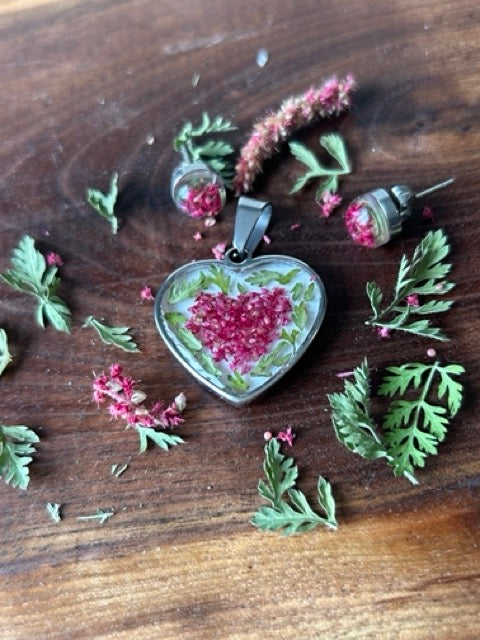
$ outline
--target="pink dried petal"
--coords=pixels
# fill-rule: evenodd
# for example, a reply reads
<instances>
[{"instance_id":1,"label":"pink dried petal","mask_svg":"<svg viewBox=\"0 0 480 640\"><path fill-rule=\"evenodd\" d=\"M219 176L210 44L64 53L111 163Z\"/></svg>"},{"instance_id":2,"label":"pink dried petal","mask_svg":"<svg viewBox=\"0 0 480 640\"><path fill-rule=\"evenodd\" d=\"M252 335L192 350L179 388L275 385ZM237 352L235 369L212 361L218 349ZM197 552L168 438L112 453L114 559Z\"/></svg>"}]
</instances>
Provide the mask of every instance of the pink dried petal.
<instances>
[{"instance_id":1,"label":"pink dried petal","mask_svg":"<svg viewBox=\"0 0 480 640\"><path fill-rule=\"evenodd\" d=\"M46 261L48 266L56 266L61 267L64 263L62 257L58 254L52 251L50 251L46 256Z\"/></svg>"},{"instance_id":2,"label":"pink dried petal","mask_svg":"<svg viewBox=\"0 0 480 640\"><path fill-rule=\"evenodd\" d=\"M217 260L221 260L224 259L225 255L226 245L225 243L219 243L212 248L212 252L214 256Z\"/></svg>"},{"instance_id":3,"label":"pink dried petal","mask_svg":"<svg viewBox=\"0 0 480 640\"><path fill-rule=\"evenodd\" d=\"M292 429L290 426L285 430L287 431L282 431L278 433L277 438L279 441L287 443L288 446L292 447L293 445L293 441L296 436L292 431Z\"/></svg>"},{"instance_id":4,"label":"pink dried petal","mask_svg":"<svg viewBox=\"0 0 480 640\"><path fill-rule=\"evenodd\" d=\"M152 293L151 287L147 286L144 286L141 291L140 293L140 297L142 301L153 301L154 297Z\"/></svg>"},{"instance_id":5,"label":"pink dried petal","mask_svg":"<svg viewBox=\"0 0 480 640\"><path fill-rule=\"evenodd\" d=\"M202 233L198 231L194 234L193 233L193 238L195 241L199 241L203 239Z\"/></svg>"}]
</instances>

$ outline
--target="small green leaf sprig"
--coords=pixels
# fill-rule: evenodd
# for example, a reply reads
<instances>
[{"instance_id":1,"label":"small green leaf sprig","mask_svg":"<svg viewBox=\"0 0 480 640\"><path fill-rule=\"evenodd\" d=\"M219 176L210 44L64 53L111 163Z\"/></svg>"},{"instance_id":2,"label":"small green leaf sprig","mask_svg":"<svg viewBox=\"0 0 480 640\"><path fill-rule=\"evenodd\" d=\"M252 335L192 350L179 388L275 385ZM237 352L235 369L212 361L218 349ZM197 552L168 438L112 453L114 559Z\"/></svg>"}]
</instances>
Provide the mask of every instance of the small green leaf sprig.
<instances>
[{"instance_id":1,"label":"small green leaf sprig","mask_svg":"<svg viewBox=\"0 0 480 640\"><path fill-rule=\"evenodd\" d=\"M28 235L24 235L17 246L13 251L11 261L12 268L0 274L0 278L14 289L34 296L37 301L36 318L39 325L44 328L46 322L50 324L57 330L70 333L71 327L71 313L64 300L56 294L60 284L60 279L57 275L57 266L53 265L48 266L42 253L36 249L33 238Z\"/></svg>"},{"instance_id":2,"label":"small green leaf sprig","mask_svg":"<svg viewBox=\"0 0 480 640\"><path fill-rule=\"evenodd\" d=\"M95 329L101 340L106 344L112 345L128 352L139 352L137 345L128 333L130 329L129 327L119 326L110 326L102 323L93 316L89 315L82 326L85 327L91 327Z\"/></svg>"},{"instance_id":3,"label":"small green leaf sprig","mask_svg":"<svg viewBox=\"0 0 480 640\"><path fill-rule=\"evenodd\" d=\"M351 451L367 459L385 458L396 476L404 476L414 484L418 483L414 475L414 467L424 467L426 456L436 454L439 443L444 441L450 420L458 413L462 402L463 386L454 378L465 372L463 366L456 364L443 365L438 361L430 364L412 363L389 367L378 389L378 395L393 398L382 420L382 432L378 429L371 414L370 393L370 381L367 358L353 372L353 381L345 380L343 393L335 393L327 395L332 412L332 420L337 439ZM437 400L446 402L440 404L431 400L436 393Z\"/></svg>"},{"instance_id":4,"label":"small green leaf sprig","mask_svg":"<svg viewBox=\"0 0 480 640\"><path fill-rule=\"evenodd\" d=\"M86 192L87 202L103 217L110 223L113 235L118 233L119 221L114 211L118 195L118 173L114 172L111 178L108 192L104 193L98 189L92 188L88 188Z\"/></svg>"},{"instance_id":5,"label":"small green leaf sprig","mask_svg":"<svg viewBox=\"0 0 480 640\"><path fill-rule=\"evenodd\" d=\"M29 482L29 465L32 460L31 454L35 452L35 444L39 442L39 437L33 430L26 426L22 425L0 425L0 477L8 484L15 488L27 489Z\"/></svg>"},{"instance_id":6,"label":"small green leaf sprig","mask_svg":"<svg viewBox=\"0 0 480 640\"><path fill-rule=\"evenodd\" d=\"M229 157L234 153L234 148L230 143L215 136L219 133L230 132L237 129L231 120L218 116L212 119L207 112L203 112L200 124L195 127L190 120L186 122L173 141L174 150L180 152L186 161L191 163L202 162L209 166L214 172L221 176L226 186L231 184L234 172L234 161ZM216 137L211 138L212 134Z\"/></svg>"},{"instance_id":7,"label":"small green leaf sprig","mask_svg":"<svg viewBox=\"0 0 480 640\"><path fill-rule=\"evenodd\" d=\"M302 189L310 180L321 178L322 180L316 191L316 200L320 201L324 192L336 193L338 190L338 185L339 177L351 173L351 168L345 144L343 139L339 134L333 133L320 136L320 145L338 162L338 167L325 167L311 151L301 143L295 141L289 142L289 147L292 154L303 164L307 167L306 173L298 178L291 189L290 193L295 193Z\"/></svg>"},{"instance_id":8,"label":"small green leaf sprig","mask_svg":"<svg viewBox=\"0 0 480 640\"><path fill-rule=\"evenodd\" d=\"M276 438L272 438L265 446L265 453L263 469L267 480L260 480L258 486L259 495L271 505L261 506L252 518L251 523L262 530L275 531L279 530L286 536L309 531L320 525L335 530L338 526L335 515L335 503L332 493L330 483L320 475L317 484L317 497L319 505L325 516L320 516L313 510L303 492L295 488L295 484L298 477L298 469L293 460L283 455L280 451L280 444Z\"/></svg>"},{"instance_id":9,"label":"small green leaf sprig","mask_svg":"<svg viewBox=\"0 0 480 640\"><path fill-rule=\"evenodd\" d=\"M423 301L424 296L445 295L456 285L445 280L452 265L443 261L449 252L448 238L442 230L429 231L415 249L411 260L404 254L401 259L391 302L381 309L383 294L377 282L367 282L366 291L373 314L366 324L388 331L399 330L412 334L444 341L449 340L441 329L432 325L430 319L411 319L417 316L424 316L447 311L454 303L450 300L433 300Z\"/></svg>"}]
</instances>

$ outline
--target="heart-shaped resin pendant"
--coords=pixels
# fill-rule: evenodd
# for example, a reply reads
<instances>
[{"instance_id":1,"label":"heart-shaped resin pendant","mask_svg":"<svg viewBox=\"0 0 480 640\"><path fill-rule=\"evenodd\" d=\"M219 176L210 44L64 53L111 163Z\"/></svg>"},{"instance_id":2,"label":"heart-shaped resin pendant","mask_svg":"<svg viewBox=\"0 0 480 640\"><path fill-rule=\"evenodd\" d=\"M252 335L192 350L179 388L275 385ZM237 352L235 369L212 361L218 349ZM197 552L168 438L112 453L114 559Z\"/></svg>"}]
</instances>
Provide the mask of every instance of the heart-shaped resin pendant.
<instances>
[{"instance_id":1,"label":"heart-shaped resin pendant","mask_svg":"<svg viewBox=\"0 0 480 640\"><path fill-rule=\"evenodd\" d=\"M290 256L274 255L252 258L252 254L266 231L272 212L272 205L242 196L239 200L232 248L226 254L224 260L205 260L189 263L174 271L161 286L155 299L155 318L158 329L167 346L184 367L199 381L222 398L236 406L248 403L269 388L289 370L304 353L322 324L326 307L326 296L322 280L308 265Z\"/></svg>"}]
</instances>

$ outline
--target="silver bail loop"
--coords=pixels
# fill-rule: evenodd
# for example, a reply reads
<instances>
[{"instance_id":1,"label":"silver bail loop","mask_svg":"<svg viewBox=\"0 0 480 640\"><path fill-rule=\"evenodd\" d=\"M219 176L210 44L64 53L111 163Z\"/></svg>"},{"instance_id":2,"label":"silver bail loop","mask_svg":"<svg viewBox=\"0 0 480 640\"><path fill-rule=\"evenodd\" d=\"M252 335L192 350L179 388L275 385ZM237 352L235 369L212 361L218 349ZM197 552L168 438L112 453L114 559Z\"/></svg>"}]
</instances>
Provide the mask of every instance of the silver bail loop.
<instances>
[{"instance_id":1,"label":"silver bail loop","mask_svg":"<svg viewBox=\"0 0 480 640\"><path fill-rule=\"evenodd\" d=\"M261 201L251 198L243 196L239 198L235 222L232 253L231 258L241 261L250 258L262 239L268 227L272 213L272 207L271 203Z\"/></svg>"}]
</instances>

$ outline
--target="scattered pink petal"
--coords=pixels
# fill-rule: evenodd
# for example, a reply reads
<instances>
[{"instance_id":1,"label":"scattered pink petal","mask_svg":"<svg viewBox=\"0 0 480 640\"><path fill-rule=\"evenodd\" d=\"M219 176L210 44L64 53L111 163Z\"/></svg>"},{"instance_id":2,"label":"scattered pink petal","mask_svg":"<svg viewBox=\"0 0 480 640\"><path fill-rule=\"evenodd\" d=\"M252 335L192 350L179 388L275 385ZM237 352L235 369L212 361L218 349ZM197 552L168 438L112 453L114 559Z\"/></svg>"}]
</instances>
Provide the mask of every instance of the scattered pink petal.
<instances>
[{"instance_id":1,"label":"scattered pink petal","mask_svg":"<svg viewBox=\"0 0 480 640\"><path fill-rule=\"evenodd\" d=\"M144 286L141 291L140 293L140 297L142 301L153 301L154 297L152 293L151 287L147 286Z\"/></svg>"},{"instance_id":2,"label":"scattered pink petal","mask_svg":"<svg viewBox=\"0 0 480 640\"><path fill-rule=\"evenodd\" d=\"M434 217L434 216L433 212L431 208L427 206L425 206L422 213L422 217L426 220L428 220L433 221Z\"/></svg>"},{"instance_id":3,"label":"scattered pink petal","mask_svg":"<svg viewBox=\"0 0 480 640\"><path fill-rule=\"evenodd\" d=\"M354 371L346 371L342 372L339 372L334 375L339 378L345 378L350 377L354 375Z\"/></svg>"},{"instance_id":4,"label":"scattered pink petal","mask_svg":"<svg viewBox=\"0 0 480 640\"><path fill-rule=\"evenodd\" d=\"M196 241L201 241L203 238L202 232L198 231L193 235L193 239Z\"/></svg>"},{"instance_id":5,"label":"scattered pink petal","mask_svg":"<svg viewBox=\"0 0 480 640\"><path fill-rule=\"evenodd\" d=\"M215 225L216 223L216 219L213 217L209 217L205 219L204 224L205 227L211 227Z\"/></svg>"},{"instance_id":6,"label":"scattered pink petal","mask_svg":"<svg viewBox=\"0 0 480 640\"><path fill-rule=\"evenodd\" d=\"M290 426L285 430L287 431L280 431L277 436L276 436L279 441L287 443L288 446L291 447L293 446L293 441L296 436L292 431L292 429Z\"/></svg>"},{"instance_id":7,"label":"scattered pink petal","mask_svg":"<svg viewBox=\"0 0 480 640\"><path fill-rule=\"evenodd\" d=\"M414 293L407 296L406 296L405 300L408 306L414 307L418 307L420 305L419 301L419 297L418 294Z\"/></svg>"},{"instance_id":8,"label":"scattered pink petal","mask_svg":"<svg viewBox=\"0 0 480 640\"><path fill-rule=\"evenodd\" d=\"M272 241L271 242L271 238L267 235L266 234L263 236L263 240L265 244L270 245Z\"/></svg>"},{"instance_id":9,"label":"scattered pink petal","mask_svg":"<svg viewBox=\"0 0 480 640\"><path fill-rule=\"evenodd\" d=\"M226 245L225 243L219 243L212 248L212 252L214 256L217 260L221 260L224 259L225 255Z\"/></svg>"},{"instance_id":10,"label":"scattered pink petal","mask_svg":"<svg viewBox=\"0 0 480 640\"><path fill-rule=\"evenodd\" d=\"M391 337L391 329L388 327L377 327L377 333L381 339L386 339Z\"/></svg>"},{"instance_id":11,"label":"scattered pink petal","mask_svg":"<svg viewBox=\"0 0 480 640\"><path fill-rule=\"evenodd\" d=\"M52 251L50 251L46 256L46 261L48 266L56 266L61 267L64 263L62 257L58 254Z\"/></svg>"},{"instance_id":12,"label":"scattered pink petal","mask_svg":"<svg viewBox=\"0 0 480 640\"><path fill-rule=\"evenodd\" d=\"M294 223L290 225L290 230L293 231L299 230L301 228L301 224L299 223Z\"/></svg>"}]
</instances>

